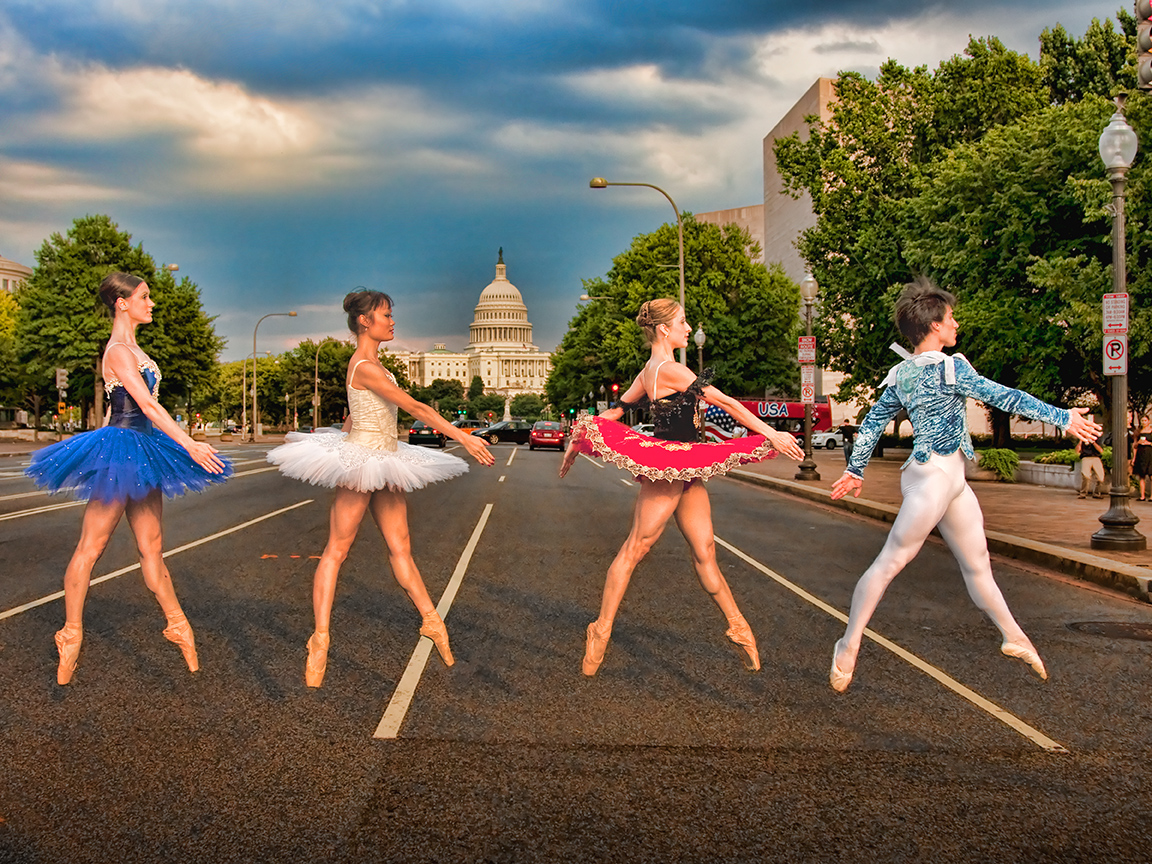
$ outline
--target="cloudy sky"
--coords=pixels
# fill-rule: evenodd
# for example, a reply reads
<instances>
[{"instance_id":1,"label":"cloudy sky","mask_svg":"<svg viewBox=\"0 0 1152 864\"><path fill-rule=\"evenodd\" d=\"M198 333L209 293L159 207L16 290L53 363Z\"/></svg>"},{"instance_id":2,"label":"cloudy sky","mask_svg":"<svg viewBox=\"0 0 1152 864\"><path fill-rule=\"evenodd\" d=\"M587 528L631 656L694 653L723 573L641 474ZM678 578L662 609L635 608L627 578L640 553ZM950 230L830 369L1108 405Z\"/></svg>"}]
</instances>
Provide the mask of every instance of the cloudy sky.
<instances>
[{"instance_id":1,"label":"cloudy sky","mask_svg":"<svg viewBox=\"0 0 1152 864\"><path fill-rule=\"evenodd\" d=\"M0 254L31 266L43 240L87 213L107 213L159 262L174 262L201 287L204 305L228 343L225 360L246 355L256 319L268 312L298 309L299 318L270 319L260 327L260 350L284 350L304 337L345 336L339 302L360 284L389 291L397 300L397 346L423 350L437 340L463 349L477 294L492 278L498 248L503 246L510 280L522 290L539 347L550 351L562 336L586 278L601 276L633 237L671 218L666 200L649 189L589 190L591 176L654 183L668 190L683 210L703 212L762 202L762 138L817 77L850 67L872 75L884 58L932 66L963 50L969 35L997 35L1009 46L1036 56L1040 31L1059 22L1079 37L1093 18L1114 16L1117 0L969 0L959 3L877 0L842 4L760 0L2 0L0 18Z\"/></svg>"}]
</instances>

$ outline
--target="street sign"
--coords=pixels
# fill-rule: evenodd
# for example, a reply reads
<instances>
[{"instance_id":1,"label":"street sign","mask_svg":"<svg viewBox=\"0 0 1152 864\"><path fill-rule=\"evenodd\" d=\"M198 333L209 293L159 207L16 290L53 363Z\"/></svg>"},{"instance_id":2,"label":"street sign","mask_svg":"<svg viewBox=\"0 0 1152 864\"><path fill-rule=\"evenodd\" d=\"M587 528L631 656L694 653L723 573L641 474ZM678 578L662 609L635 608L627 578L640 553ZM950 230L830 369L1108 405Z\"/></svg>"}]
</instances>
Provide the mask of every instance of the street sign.
<instances>
[{"instance_id":1,"label":"street sign","mask_svg":"<svg viewBox=\"0 0 1152 864\"><path fill-rule=\"evenodd\" d=\"M1103 345L1103 371L1106 376L1126 375L1128 371L1128 342L1127 333L1111 333L1104 336Z\"/></svg>"},{"instance_id":2,"label":"street sign","mask_svg":"<svg viewBox=\"0 0 1152 864\"><path fill-rule=\"evenodd\" d=\"M815 404L815 388L813 384L802 384L801 389L801 404Z\"/></svg>"},{"instance_id":3,"label":"street sign","mask_svg":"<svg viewBox=\"0 0 1152 864\"><path fill-rule=\"evenodd\" d=\"M798 362L801 364L815 364L816 360L815 356L816 346L814 336L800 336L798 339Z\"/></svg>"},{"instance_id":4,"label":"street sign","mask_svg":"<svg viewBox=\"0 0 1152 864\"><path fill-rule=\"evenodd\" d=\"M801 384L815 385L815 365L805 364L801 366Z\"/></svg>"},{"instance_id":5,"label":"street sign","mask_svg":"<svg viewBox=\"0 0 1152 864\"><path fill-rule=\"evenodd\" d=\"M1128 333L1128 317L1129 297L1128 293L1103 294L1103 333Z\"/></svg>"}]
</instances>

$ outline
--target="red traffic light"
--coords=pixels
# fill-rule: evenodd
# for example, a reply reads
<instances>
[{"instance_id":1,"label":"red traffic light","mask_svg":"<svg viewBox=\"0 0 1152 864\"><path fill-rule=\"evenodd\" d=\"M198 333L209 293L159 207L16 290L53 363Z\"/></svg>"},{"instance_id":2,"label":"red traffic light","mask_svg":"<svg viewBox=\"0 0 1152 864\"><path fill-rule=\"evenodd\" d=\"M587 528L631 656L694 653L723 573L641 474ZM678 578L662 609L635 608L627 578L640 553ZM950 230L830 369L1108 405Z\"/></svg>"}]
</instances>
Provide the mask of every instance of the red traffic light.
<instances>
[{"instance_id":1,"label":"red traffic light","mask_svg":"<svg viewBox=\"0 0 1152 864\"><path fill-rule=\"evenodd\" d=\"M619 384L615 383L611 384L611 389L613 393L614 394L618 393L619 389Z\"/></svg>"}]
</instances>

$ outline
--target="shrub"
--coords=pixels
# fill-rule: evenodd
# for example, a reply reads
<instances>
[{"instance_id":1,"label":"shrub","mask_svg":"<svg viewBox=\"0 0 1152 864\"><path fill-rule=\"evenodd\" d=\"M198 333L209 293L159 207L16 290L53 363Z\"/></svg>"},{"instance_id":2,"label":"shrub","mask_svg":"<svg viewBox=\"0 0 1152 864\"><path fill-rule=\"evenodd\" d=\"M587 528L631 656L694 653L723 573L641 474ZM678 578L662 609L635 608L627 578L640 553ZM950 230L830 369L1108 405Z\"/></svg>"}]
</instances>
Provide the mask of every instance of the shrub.
<instances>
[{"instance_id":1,"label":"shrub","mask_svg":"<svg viewBox=\"0 0 1152 864\"><path fill-rule=\"evenodd\" d=\"M993 448L978 452L979 468L994 471L1001 482L1015 482L1015 473L1020 460L1018 454L1013 450Z\"/></svg>"},{"instance_id":2,"label":"shrub","mask_svg":"<svg viewBox=\"0 0 1152 864\"><path fill-rule=\"evenodd\" d=\"M1080 460L1080 456L1075 449L1070 448L1058 450L1036 457L1035 462L1041 464L1067 465L1070 466L1074 465Z\"/></svg>"}]
</instances>

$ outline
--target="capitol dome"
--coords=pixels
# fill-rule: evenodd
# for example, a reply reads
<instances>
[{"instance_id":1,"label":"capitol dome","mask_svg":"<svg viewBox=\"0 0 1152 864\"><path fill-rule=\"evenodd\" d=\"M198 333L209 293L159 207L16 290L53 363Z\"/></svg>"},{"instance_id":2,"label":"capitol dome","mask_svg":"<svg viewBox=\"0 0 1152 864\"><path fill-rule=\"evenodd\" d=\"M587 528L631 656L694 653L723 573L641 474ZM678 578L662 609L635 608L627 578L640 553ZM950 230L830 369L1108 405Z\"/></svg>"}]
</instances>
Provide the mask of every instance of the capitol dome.
<instances>
[{"instance_id":1,"label":"capitol dome","mask_svg":"<svg viewBox=\"0 0 1152 864\"><path fill-rule=\"evenodd\" d=\"M501 247L494 280L481 292L470 328L469 351L482 349L505 349L536 350L532 343L532 326L527 317L527 310L519 290L508 280Z\"/></svg>"}]
</instances>

